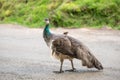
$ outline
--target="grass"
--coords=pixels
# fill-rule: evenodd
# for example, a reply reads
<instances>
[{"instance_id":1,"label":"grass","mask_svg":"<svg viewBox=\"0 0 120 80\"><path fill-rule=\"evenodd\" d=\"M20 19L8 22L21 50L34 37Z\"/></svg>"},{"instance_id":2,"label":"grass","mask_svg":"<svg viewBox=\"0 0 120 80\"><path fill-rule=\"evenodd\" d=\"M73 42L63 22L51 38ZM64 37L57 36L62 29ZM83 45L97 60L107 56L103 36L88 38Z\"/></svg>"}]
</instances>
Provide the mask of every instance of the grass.
<instances>
[{"instance_id":1,"label":"grass","mask_svg":"<svg viewBox=\"0 0 120 80\"><path fill-rule=\"evenodd\" d=\"M28 0L27 4L26 1L27 0L1 0L0 3L0 23L11 23L23 25L30 27L34 27L36 28L40 27L44 27L45 24L44 21L45 18L50 18L52 26L56 27L60 27L77 28L84 27L86 26L94 28L100 28L104 26L108 26L114 29L120 29L120 4L120 0Z\"/></svg>"}]
</instances>

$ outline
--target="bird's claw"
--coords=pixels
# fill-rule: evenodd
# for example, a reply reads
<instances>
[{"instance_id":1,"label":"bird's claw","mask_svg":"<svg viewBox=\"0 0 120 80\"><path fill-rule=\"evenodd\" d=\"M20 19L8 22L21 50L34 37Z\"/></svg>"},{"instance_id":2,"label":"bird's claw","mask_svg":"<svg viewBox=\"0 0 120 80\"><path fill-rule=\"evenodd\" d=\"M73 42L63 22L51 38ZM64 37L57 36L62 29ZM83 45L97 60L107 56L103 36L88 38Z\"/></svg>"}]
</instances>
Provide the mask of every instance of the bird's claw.
<instances>
[{"instance_id":1,"label":"bird's claw","mask_svg":"<svg viewBox=\"0 0 120 80\"><path fill-rule=\"evenodd\" d=\"M63 73L65 71L53 71L53 73L60 74L58 73Z\"/></svg>"},{"instance_id":2,"label":"bird's claw","mask_svg":"<svg viewBox=\"0 0 120 80\"><path fill-rule=\"evenodd\" d=\"M75 72L76 70L76 68L72 68L74 69L66 70L64 71Z\"/></svg>"}]
</instances>

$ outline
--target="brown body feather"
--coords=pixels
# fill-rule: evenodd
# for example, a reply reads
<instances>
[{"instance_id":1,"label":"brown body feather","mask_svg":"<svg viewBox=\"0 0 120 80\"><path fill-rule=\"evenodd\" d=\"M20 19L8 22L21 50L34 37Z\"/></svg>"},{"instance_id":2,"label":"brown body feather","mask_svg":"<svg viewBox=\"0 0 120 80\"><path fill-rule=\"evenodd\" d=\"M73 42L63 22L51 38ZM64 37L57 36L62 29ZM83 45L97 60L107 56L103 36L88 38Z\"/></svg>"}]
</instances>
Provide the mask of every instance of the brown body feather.
<instances>
[{"instance_id":1,"label":"brown body feather","mask_svg":"<svg viewBox=\"0 0 120 80\"><path fill-rule=\"evenodd\" d=\"M52 42L52 49L55 56L56 54L56 56L60 58L58 59L69 59L70 60L74 58L79 59L82 61L82 65L85 66L87 66L89 68L93 68L94 67L98 69L99 70L103 69L102 64L97 60L93 54L92 55L90 51L84 44L79 41L69 36L63 36L65 37L61 37L56 39Z\"/></svg>"}]
</instances>

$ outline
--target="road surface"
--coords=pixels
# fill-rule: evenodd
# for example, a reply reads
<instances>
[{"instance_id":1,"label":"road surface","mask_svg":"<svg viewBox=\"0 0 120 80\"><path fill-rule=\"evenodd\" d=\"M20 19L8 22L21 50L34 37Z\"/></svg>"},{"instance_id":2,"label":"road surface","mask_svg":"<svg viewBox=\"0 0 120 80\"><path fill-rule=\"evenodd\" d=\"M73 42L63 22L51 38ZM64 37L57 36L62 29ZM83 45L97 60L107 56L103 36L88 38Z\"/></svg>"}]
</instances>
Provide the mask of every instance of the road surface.
<instances>
[{"instance_id":1,"label":"road surface","mask_svg":"<svg viewBox=\"0 0 120 80\"><path fill-rule=\"evenodd\" d=\"M17 25L5 24L1 24L0 27L0 80L119 80L120 78L120 31L116 30L101 30L87 29L81 28L83 29L65 29L59 28L55 29L51 29L51 31L57 34L60 34L64 32L64 31L68 31L70 33L67 35L70 35L78 39L88 46L93 53L99 60L103 65L104 66L104 70L103 71L99 71L95 69L89 69L85 67L81 66L81 62L82 61L74 59L74 64L77 70L76 72L65 72L61 74L56 74L52 72L60 69L59 68L60 62L53 58L52 58L50 49L47 47L42 37L42 33L43 29L31 29L27 28ZM71 67L70 63L67 59L64 63L63 68L64 70L72 68Z\"/></svg>"}]
</instances>

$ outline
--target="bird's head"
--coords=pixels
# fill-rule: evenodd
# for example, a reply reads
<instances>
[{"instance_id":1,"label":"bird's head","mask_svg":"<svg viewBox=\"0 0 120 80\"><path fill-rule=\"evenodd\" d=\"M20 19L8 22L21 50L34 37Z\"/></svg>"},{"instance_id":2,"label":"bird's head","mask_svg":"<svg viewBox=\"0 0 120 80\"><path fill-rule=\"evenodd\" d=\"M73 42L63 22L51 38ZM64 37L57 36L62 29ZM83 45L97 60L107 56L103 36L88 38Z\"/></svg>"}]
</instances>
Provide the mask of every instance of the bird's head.
<instances>
[{"instance_id":1,"label":"bird's head","mask_svg":"<svg viewBox=\"0 0 120 80\"><path fill-rule=\"evenodd\" d=\"M49 24L49 19L47 17L45 20L46 24Z\"/></svg>"}]
</instances>

